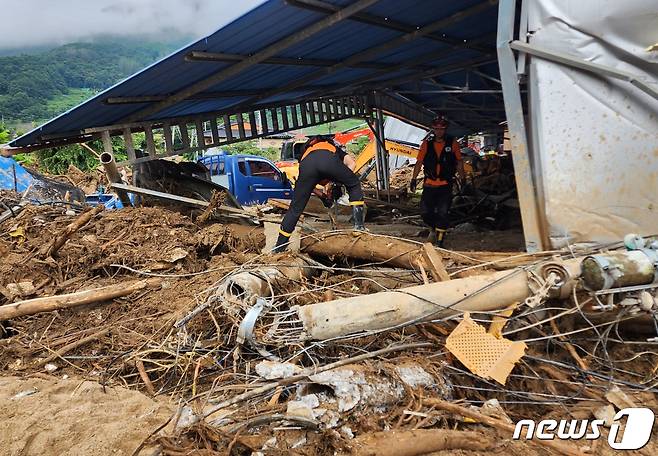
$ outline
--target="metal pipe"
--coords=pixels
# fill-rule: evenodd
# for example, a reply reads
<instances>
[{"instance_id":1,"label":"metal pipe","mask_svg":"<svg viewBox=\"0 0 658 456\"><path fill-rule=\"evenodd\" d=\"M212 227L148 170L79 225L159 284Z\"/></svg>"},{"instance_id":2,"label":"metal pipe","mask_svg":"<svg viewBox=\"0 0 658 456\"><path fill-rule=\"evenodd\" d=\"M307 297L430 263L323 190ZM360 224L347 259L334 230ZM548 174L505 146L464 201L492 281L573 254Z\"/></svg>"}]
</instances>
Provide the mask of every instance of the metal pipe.
<instances>
[{"instance_id":1,"label":"metal pipe","mask_svg":"<svg viewBox=\"0 0 658 456\"><path fill-rule=\"evenodd\" d=\"M297 312L304 328L304 338L311 340L325 340L354 334L387 329L440 318L465 312L495 312L506 308L514 303L522 302L535 295L535 281L524 268L502 271L492 274L475 276L377 293L346 298L298 307ZM560 263L568 278L559 277L558 289L549 291L558 295L562 287L572 286L574 278L579 275L581 258L567 260ZM543 280L548 280L546 276L557 271L554 266L535 269Z\"/></svg>"},{"instance_id":2,"label":"metal pipe","mask_svg":"<svg viewBox=\"0 0 658 456\"><path fill-rule=\"evenodd\" d=\"M100 161L104 168L108 181L112 184L122 184L123 182L115 161L113 154L109 152L103 152L100 156ZM115 189L115 190L121 201L124 207L130 207L131 203L127 193L123 190Z\"/></svg>"}]
</instances>

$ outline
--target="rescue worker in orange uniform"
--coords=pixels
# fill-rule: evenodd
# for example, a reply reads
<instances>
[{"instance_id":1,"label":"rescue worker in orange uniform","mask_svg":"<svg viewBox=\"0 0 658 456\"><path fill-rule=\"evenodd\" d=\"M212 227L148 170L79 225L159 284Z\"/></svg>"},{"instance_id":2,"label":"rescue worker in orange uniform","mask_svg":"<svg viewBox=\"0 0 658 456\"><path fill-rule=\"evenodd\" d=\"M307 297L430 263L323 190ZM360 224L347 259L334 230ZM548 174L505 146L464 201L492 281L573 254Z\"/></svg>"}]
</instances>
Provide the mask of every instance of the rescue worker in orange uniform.
<instances>
[{"instance_id":1,"label":"rescue worker in orange uniform","mask_svg":"<svg viewBox=\"0 0 658 456\"><path fill-rule=\"evenodd\" d=\"M364 197L358 177L353 171L355 164L354 159L341 147L333 141L333 135L313 136L306 143L304 152L300 160L298 177L290 206L280 226L278 240L272 252L279 252L284 251L299 219L317 184L325 185L331 182L344 185L347 189L351 206L355 230L365 230L364 223Z\"/></svg>"},{"instance_id":2,"label":"rescue worker in orange uniform","mask_svg":"<svg viewBox=\"0 0 658 456\"><path fill-rule=\"evenodd\" d=\"M422 167L424 173L423 188L420 205L423 221L436 233L436 245L442 248L449 225L449 212L453 197L453 183L456 172L464 180L464 170L459 143L454 137L447 135L448 121L446 117L441 115L436 117L431 123L432 131L421 144L416 163L413 170L410 188L413 193L416 189L416 180Z\"/></svg>"}]
</instances>

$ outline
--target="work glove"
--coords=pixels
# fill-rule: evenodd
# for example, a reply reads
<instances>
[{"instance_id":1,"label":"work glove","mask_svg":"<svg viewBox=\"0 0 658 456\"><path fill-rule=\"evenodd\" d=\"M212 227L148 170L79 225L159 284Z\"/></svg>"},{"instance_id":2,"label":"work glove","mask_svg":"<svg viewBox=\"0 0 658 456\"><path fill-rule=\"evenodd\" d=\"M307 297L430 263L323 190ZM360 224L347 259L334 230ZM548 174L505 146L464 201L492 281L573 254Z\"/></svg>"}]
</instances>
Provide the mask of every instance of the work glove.
<instances>
[{"instance_id":1,"label":"work glove","mask_svg":"<svg viewBox=\"0 0 658 456\"><path fill-rule=\"evenodd\" d=\"M415 193L417 189L417 183L416 179L412 179L409 186L411 193Z\"/></svg>"}]
</instances>

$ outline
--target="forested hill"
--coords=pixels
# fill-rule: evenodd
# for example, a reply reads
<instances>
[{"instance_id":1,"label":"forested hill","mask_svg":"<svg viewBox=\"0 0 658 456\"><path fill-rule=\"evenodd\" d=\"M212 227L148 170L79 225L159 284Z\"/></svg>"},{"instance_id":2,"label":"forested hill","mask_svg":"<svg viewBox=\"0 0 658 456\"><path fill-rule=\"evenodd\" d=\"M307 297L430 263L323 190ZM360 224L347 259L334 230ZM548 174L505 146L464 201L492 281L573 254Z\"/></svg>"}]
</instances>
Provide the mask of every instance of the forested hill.
<instances>
[{"instance_id":1,"label":"forested hill","mask_svg":"<svg viewBox=\"0 0 658 456\"><path fill-rule=\"evenodd\" d=\"M178 38L167 42L150 42L142 40L110 39L88 43L78 43L65 45L37 54L0 57L0 117L10 121L37 121L49 119L72 107L97 92L105 89L174 51L190 41L190 38Z\"/></svg>"}]
</instances>

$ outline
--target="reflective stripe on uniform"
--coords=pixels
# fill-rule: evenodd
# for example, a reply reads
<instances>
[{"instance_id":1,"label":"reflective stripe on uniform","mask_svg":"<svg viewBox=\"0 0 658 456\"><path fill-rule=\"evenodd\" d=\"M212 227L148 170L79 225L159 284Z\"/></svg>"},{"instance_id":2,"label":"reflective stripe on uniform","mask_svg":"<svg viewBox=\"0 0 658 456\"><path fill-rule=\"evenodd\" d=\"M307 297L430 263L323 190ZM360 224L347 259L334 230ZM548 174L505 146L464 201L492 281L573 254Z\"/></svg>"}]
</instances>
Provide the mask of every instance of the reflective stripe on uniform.
<instances>
[{"instance_id":1,"label":"reflective stripe on uniform","mask_svg":"<svg viewBox=\"0 0 658 456\"><path fill-rule=\"evenodd\" d=\"M350 201L349 205L354 206L365 205L365 202L363 201Z\"/></svg>"},{"instance_id":2,"label":"reflective stripe on uniform","mask_svg":"<svg viewBox=\"0 0 658 456\"><path fill-rule=\"evenodd\" d=\"M279 229L279 234L280 234L286 237L290 237L292 233L288 233L281 229Z\"/></svg>"},{"instance_id":3,"label":"reflective stripe on uniform","mask_svg":"<svg viewBox=\"0 0 658 456\"><path fill-rule=\"evenodd\" d=\"M315 144L306 149L300 160L301 161L310 153L317 150L326 150L332 153L336 153L337 149L334 145L330 143L325 141L321 141L321 142Z\"/></svg>"}]
</instances>

